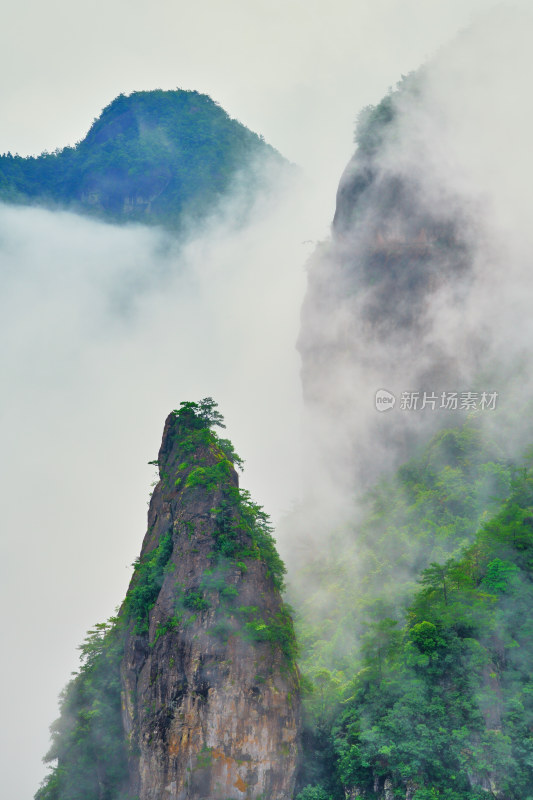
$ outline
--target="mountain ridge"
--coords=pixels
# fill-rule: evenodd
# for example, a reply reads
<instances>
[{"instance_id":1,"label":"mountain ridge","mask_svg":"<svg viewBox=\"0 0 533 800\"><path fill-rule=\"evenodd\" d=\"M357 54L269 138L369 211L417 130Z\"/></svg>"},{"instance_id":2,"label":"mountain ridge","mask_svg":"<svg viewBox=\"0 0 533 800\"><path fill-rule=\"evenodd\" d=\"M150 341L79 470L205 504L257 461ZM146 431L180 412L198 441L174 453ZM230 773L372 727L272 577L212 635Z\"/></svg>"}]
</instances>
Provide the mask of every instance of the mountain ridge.
<instances>
[{"instance_id":1,"label":"mountain ridge","mask_svg":"<svg viewBox=\"0 0 533 800\"><path fill-rule=\"evenodd\" d=\"M209 96L196 91L178 90L141 91L118 95L95 119L85 137L75 145L37 156L23 157L9 153L0 156L0 202L68 209L118 222L132 221L163 225L172 229L180 229L186 217L204 218L222 197L230 196L236 186L249 200L276 179L276 170L287 168L288 162L262 138L231 117Z\"/></svg>"}]
</instances>

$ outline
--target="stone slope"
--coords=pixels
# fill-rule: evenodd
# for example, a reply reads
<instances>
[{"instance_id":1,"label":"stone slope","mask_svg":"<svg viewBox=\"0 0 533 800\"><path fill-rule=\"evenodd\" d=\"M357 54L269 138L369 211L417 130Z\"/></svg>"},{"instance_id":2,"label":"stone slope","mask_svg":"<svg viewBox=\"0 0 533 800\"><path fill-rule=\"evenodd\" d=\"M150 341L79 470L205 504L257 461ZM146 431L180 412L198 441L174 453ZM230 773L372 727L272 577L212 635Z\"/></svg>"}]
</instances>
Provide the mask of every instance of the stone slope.
<instances>
[{"instance_id":1,"label":"stone slope","mask_svg":"<svg viewBox=\"0 0 533 800\"><path fill-rule=\"evenodd\" d=\"M123 719L130 746L131 790L142 800L209 798L265 798L281 800L292 796L298 751L299 707L292 624L280 598L281 566L261 513L240 490L229 443L222 441L201 421L197 404L187 404L167 418L158 462L160 478L151 499L148 530L123 611L132 617L122 663Z\"/></svg>"}]
</instances>

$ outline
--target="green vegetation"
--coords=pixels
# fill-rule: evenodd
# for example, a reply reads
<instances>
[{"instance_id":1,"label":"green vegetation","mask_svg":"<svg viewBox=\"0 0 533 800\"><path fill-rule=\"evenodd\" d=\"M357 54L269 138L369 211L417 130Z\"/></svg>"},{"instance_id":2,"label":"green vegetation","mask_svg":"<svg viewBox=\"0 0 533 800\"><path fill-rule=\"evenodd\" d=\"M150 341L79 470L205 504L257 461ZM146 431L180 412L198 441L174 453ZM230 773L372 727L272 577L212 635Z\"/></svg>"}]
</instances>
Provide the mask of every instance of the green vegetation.
<instances>
[{"instance_id":1,"label":"green vegetation","mask_svg":"<svg viewBox=\"0 0 533 800\"><path fill-rule=\"evenodd\" d=\"M141 634L148 632L148 619L149 613L156 601L163 582L165 572L173 547L172 532L168 531L162 538L154 550L135 562L133 583L127 594L124 606L125 613L131 618L135 620L135 632Z\"/></svg>"},{"instance_id":2,"label":"green vegetation","mask_svg":"<svg viewBox=\"0 0 533 800\"><path fill-rule=\"evenodd\" d=\"M123 631L118 619L114 618L90 631L81 649L82 667L61 695L61 716L52 727L52 746L45 759L49 762L59 759L58 765L52 769L35 796L36 800L130 800L124 788L127 782L127 748L121 720L121 693L119 667L123 651Z\"/></svg>"},{"instance_id":3,"label":"green vegetation","mask_svg":"<svg viewBox=\"0 0 533 800\"><path fill-rule=\"evenodd\" d=\"M284 584L285 567L277 552L268 516L259 505L253 502L248 491L234 486L226 486L223 491L223 497L218 507L212 509L216 516L217 528L215 535L215 549L220 555L241 563L246 558L261 560L267 567L267 576L271 578L275 587L281 591Z\"/></svg>"},{"instance_id":4,"label":"green vegetation","mask_svg":"<svg viewBox=\"0 0 533 800\"><path fill-rule=\"evenodd\" d=\"M238 607L237 612L238 616L245 621L243 627L239 632L245 638L253 642L267 642L280 647L281 651L289 663L293 663L298 652L291 615L292 609L285 604L278 613L270 616L265 616L258 613L259 609L255 607Z\"/></svg>"},{"instance_id":5,"label":"green vegetation","mask_svg":"<svg viewBox=\"0 0 533 800\"><path fill-rule=\"evenodd\" d=\"M397 118L399 100L407 95L415 96L419 93L421 81L423 80L423 71L419 70L418 72L403 76L394 89L390 91L376 106L370 105L363 108L358 114L355 132L355 141L358 147L358 151L366 156L372 156L380 151L392 129L392 124Z\"/></svg>"},{"instance_id":6,"label":"green vegetation","mask_svg":"<svg viewBox=\"0 0 533 800\"><path fill-rule=\"evenodd\" d=\"M529 519L533 502L533 473L527 470L514 476L511 493L499 512L481 527L475 539L459 559L448 559L444 565L433 564L422 572L419 589L399 632L392 622L385 630L372 629L360 670L345 692L346 704L334 734L341 781L368 787L376 774L390 777L398 788L410 780L420 787L414 798L430 796L462 800L476 800L487 795L484 790L493 780L506 798L522 800L533 793L533 685L530 672L533 655L532 624L528 613L533 599L533 528Z\"/></svg>"},{"instance_id":7,"label":"green vegetation","mask_svg":"<svg viewBox=\"0 0 533 800\"><path fill-rule=\"evenodd\" d=\"M529 610L533 601L533 471L528 462L520 467L505 461L472 421L461 428L438 433L420 456L399 470L396 480L380 484L366 499L367 516L358 529L358 551L347 552L348 532L338 533L338 543L344 542L341 558L320 565L320 591L334 585L340 611L325 617L318 613L320 597L309 599L307 608L299 607L305 698L305 759L299 800L323 799L339 800L356 788L364 798L383 798L386 785L391 797L405 798L408 788L414 800L480 800L497 791L507 800L527 800L533 797L533 636Z\"/></svg>"},{"instance_id":8,"label":"green vegetation","mask_svg":"<svg viewBox=\"0 0 533 800\"><path fill-rule=\"evenodd\" d=\"M201 591L191 591L183 597L183 604L185 608L192 611L199 612L208 609L210 604Z\"/></svg>"},{"instance_id":9,"label":"green vegetation","mask_svg":"<svg viewBox=\"0 0 533 800\"><path fill-rule=\"evenodd\" d=\"M197 467L190 472L185 485L188 488L195 486L203 486L209 491L214 491L222 481L224 481L230 476L232 468L231 462L227 458L223 458L211 467Z\"/></svg>"},{"instance_id":10,"label":"green vegetation","mask_svg":"<svg viewBox=\"0 0 533 800\"><path fill-rule=\"evenodd\" d=\"M276 589L283 590L285 567L277 552L268 516L260 505L253 502L248 491L240 489L232 478L234 468L242 466L242 459L236 454L230 441L219 437L212 428L216 426L224 428L224 421L213 400L208 397L197 403L184 401L173 413L177 423L175 437L179 455L178 471L185 476L184 489L191 489L200 487L219 496L217 505L211 510L216 520L214 559L229 559L236 564L250 558L263 561Z\"/></svg>"},{"instance_id":11,"label":"green vegetation","mask_svg":"<svg viewBox=\"0 0 533 800\"><path fill-rule=\"evenodd\" d=\"M178 229L186 215L201 216L207 213L221 196L229 191L238 173L246 178L249 198L260 187L260 178L253 161L259 157L268 158L281 166L283 159L258 136L230 117L210 98L195 91L170 91L154 90L122 94L106 107L94 122L85 138L74 146L28 158L8 153L0 157L0 200L7 202L59 206L94 214L115 220L140 220Z\"/></svg>"}]
</instances>

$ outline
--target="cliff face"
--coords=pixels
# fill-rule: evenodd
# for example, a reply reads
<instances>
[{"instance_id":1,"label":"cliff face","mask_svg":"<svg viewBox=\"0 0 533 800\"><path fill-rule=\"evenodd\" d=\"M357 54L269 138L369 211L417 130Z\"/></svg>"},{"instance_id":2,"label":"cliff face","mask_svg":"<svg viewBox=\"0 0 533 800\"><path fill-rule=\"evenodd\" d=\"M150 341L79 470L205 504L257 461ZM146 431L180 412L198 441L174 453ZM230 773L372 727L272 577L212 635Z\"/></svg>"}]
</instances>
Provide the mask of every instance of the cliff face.
<instances>
[{"instance_id":1,"label":"cliff face","mask_svg":"<svg viewBox=\"0 0 533 800\"><path fill-rule=\"evenodd\" d=\"M447 415L419 411L425 392L441 401L442 393L471 388L467 378L483 350L481 341L471 335L466 351L460 340L461 311L472 276L472 217L460 199L432 178L430 157L408 139L400 121L405 107L418 107L416 76L374 108L362 115L356 137L359 145L340 181L331 238L318 246L308 265L308 286L304 303L298 345L302 360L302 384L307 405L315 411L318 424L325 426L323 452L331 451L331 463L356 462L363 466L353 478L360 483L372 482L383 466L375 448L381 449L388 465L394 468L412 452L418 436ZM375 414L376 392L384 389L396 396L396 408L391 414ZM399 413L402 394L419 392L417 414ZM339 434L331 420L344 420ZM458 344L451 345L452 333ZM391 405L376 410L392 410Z\"/></svg>"},{"instance_id":2,"label":"cliff face","mask_svg":"<svg viewBox=\"0 0 533 800\"><path fill-rule=\"evenodd\" d=\"M281 800L292 796L298 751L299 705L292 625L280 597L281 566L261 513L238 488L238 479L225 440L218 440L189 407L168 417L158 460L160 479L151 498L147 533L123 611L131 617L121 668L124 725L130 745L130 790L142 800L191 800L195 798L265 798Z\"/></svg>"},{"instance_id":3,"label":"cliff face","mask_svg":"<svg viewBox=\"0 0 533 800\"><path fill-rule=\"evenodd\" d=\"M375 800L396 800L399 796L393 785L391 780L387 778L383 779L375 778L373 789ZM356 788L347 788L345 791L346 800L363 800L367 796L363 789ZM402 795L402 800L412 800L418 787L412 782L408 780L405 795L405 799Z\"/></svg>"}]
</instances>

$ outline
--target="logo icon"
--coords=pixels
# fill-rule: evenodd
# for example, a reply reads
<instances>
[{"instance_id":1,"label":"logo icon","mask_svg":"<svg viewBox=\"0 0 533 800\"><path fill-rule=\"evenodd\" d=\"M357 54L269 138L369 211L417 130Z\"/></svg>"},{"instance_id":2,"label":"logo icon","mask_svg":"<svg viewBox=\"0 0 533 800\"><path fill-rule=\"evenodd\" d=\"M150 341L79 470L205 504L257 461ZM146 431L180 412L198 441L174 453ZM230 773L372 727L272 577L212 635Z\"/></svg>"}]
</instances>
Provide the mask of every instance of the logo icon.
<instances>
[{"instance_id":1,"label":"logo icon","mask_svg":"<svg viewBox=\"0 0 533 800\"><path fill-rule=\"evenodd\" d=\"M381 389L376 392L375 397L375 406L377 411L384 412L390 410L395 407L396 399L395 395L388 391L389 390Z\"/></svg>"}]
</instances>

